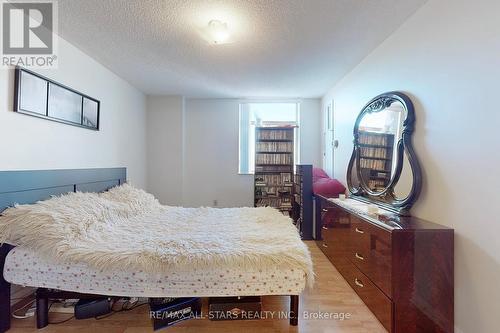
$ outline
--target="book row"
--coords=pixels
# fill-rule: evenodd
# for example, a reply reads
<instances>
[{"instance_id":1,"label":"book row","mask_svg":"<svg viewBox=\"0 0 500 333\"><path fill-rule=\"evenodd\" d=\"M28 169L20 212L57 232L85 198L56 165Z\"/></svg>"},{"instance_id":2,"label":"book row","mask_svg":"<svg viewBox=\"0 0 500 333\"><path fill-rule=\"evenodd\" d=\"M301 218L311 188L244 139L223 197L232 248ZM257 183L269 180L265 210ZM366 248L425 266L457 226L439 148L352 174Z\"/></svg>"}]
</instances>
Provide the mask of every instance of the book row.
<instances>
[{"instance_id":1,"label":"book row","mask_svg":"<svg viewBox=\"0 0 500 333\"><path fill-rule=\"evenodd\" d=\"M389 136L387 135L375 135L371 133L366 133L360 132L359 137L358 139L360 144L381 145L385 146L390 144L389 139L388 141Z\"/></svg>"},{"instance_id":2,"label":"book row","mask_svg":"<svg viewBox=\"0 0 500 333\"><path fill-rule=\"evenodd\" d=\"M257 139L260 140L293 140L293 131L289 130L260 130L258 131L257 132Z\"/></svg>"},{"instance_id":3,"label":"book row","mask_svg":"<svg viewBox=\"0 0 500 333\"><path fill-rule=\"evenodd\" d=\"M256 145L256 151L259 152L293 152L293 142L257 142Z\"/></svg>"},{"instance_id":4,"label":"book row","mask_svg":"<svg viewBox=\"0 0 500 333\"><path fill-rule=\"evenodd\" d=\"M365 159L361 158L360 161L360 167L362 168L378 170L386 170L386 161L384 160L377 160Z\"/></svg>"},{"instance_id":5,"label":"book row","mask_svg":"<svg viewBox=\"0 0 500 333\"><path fill-rule=\"evenodd\" d=\"M260 175L255 177L255 181L257 186L273 186L289 184L291 183L291 174L289 173L282 173L280 174L272 174Z\"/></svg>"},{"instance_id":6,"label":"book row","mask_svg":"<svg viewBox=\"0 0 500 333\"><path fill-rule=\"evenodd\" d=\"M284 208L291 208L292 204L291 199L289 198L275 198L269 197L271 198L266 198L258 199L255 205L257 207L265 207Z\"/></svg>"},{"instance_id":7,"label":"book row","mask_svg":"<svg viewBox=\"0 0 500 333\"><path fill-rule=\"evenodd\" d=\"M386 185L384 180L369 180L368 183L368 187L373 190L380 190L384 189Z\"/></svg>"},{"instance_id":8,"label":"book row","mask_svg":"<svg viewBox=\"0 0 500 333\"><path fill-rule=\"evenodd\" d=\"M285 187L277 186L279 187L274 187L270 186L272 187L257 187L256 192L255 190L255 195L261 197L271 196L272 197L277 197L290 196L291 194L291 187Z\"/></svg>"},{"instance_id":9,"label":"book row","mask_svg":"<svg viewBox=\"0 0 500 333\"><path fill-rule=\"evenodd\" d=\"M293 156L290 154L274 154L258 153L256 156L256 164L292 164L293 162Z\"/></svg>"},{"instance_id":10,"label":"book row","mask_svg":"<svg viewBox=\"0 0 500 333\"><path fill-rule=\"evenodd\" d=\"M383 148L375 148L365 147L361 147L360 150L361 156L364 157L383 158L388 158L387 153L387 149Z\"/></svg>"}]
</instances>

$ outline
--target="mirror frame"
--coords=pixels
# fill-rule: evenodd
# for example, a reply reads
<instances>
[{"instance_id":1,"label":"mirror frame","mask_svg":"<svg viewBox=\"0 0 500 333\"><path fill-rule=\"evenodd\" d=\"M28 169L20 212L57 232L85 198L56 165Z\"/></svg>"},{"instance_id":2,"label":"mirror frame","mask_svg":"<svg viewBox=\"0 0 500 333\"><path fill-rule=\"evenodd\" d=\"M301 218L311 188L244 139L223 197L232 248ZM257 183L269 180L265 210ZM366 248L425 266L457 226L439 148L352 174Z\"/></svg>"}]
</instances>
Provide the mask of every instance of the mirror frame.
<instances>
[{"instance_id":1,"label":"mirror frame","mask_svg":"<svg viewBox=\"0 0 500 333\"><path fill-rule=\"evenodd\" d=\"M393 91L378 95L367 103L363 108L357 118L353 129L354 141L353 151L350 159L347 171L347 184L352 198L375 204L400 215L409 215L409 210L417 199L420 193L422 185L422 177L420 165L417 158L412 145L412 134L414 130L415 119L414 108L413 104L408 96L401 92ZM396 157L394 162L396 163L395 171L387 187L382 192L374 192L367 186L361 176L360 161L359 126L362 119L367 114L379 112L383 110L395 102L400 102L406 111L406 117L403 122L402 134L397 143ZM409 194L404 198L397 198L395 194L394 189L400 178L403 167L403 160L405 154L408 159L412 174L412 185ZM356 168L356 176L359 183L359 187L354 187L352 176L354 165Z\"/></svg>"}]
</instances>

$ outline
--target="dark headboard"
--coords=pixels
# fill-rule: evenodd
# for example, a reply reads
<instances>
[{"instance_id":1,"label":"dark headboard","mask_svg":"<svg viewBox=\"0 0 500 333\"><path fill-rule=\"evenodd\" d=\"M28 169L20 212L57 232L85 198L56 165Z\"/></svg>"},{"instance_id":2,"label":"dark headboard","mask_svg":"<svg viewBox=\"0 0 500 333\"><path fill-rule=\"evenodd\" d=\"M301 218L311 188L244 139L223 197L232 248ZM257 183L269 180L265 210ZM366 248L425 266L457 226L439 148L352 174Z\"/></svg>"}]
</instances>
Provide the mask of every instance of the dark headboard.
<instances>
[{"instance_id":1,"label":"dark headboard","mask_svg":"<svg viewBox=\"0 0 500 333\"><path fill-rule=\"evenodd\" d=\"M126 181L126 168L101 168L99 169L72 169L50 170L22 171L0 171L0 212L16 203L21 204L27 204L50 198L53 195L58 195L70 192L99 192L104 191L112 187L122 184Z\"/></svg>"},{"instance_id":2,"label":"dark headboard","mask_svg":"<svg viewBox=\"0 0 500 333\"><path fill-rule=\"evenodd\" d=\"M0 171L0 213L7 208L17 204L28 204L49 198L53 195L58 195L76 191L87 192L99 192L104 191L112 187L122 184L126 181L126 168L105 168L101 169L73 169L51 170L27 171ZM0 332L6 332L10 327L10 309L11 305L10 296L10 284L3 277L3 270L6 257L12 246L4 243L0 247Z\"/></svg>"}]
</instances>

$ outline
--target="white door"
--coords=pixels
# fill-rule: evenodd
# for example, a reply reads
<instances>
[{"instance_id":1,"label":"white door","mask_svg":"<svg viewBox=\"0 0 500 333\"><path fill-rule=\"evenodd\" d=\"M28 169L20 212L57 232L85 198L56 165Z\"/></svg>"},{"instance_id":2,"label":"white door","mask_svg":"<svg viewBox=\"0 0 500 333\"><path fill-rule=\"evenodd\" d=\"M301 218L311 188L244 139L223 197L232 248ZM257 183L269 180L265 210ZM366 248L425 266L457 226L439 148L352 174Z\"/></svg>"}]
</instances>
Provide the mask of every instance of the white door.
<instances>
[{"instance_id":1,"label":"white door","mask_svg":"<svg viewBox=\"0 0 500 333\"><path fill-rule=\"evenodd\" d=\"M323 155L323 167L326 172L333 178L334 172L334 108L333 101L329 102L324 109L324 138L323 142L324 146Z\"/></svg>"}]
</instances>

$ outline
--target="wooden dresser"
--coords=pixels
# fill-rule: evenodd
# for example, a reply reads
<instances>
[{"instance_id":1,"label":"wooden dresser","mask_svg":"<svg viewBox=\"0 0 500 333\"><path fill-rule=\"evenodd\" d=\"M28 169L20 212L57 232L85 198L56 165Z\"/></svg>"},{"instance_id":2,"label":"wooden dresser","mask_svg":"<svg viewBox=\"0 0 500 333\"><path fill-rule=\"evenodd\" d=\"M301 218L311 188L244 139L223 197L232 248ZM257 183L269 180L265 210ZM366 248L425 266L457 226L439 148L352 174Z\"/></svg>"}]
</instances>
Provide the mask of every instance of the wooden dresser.
<instances>
[{"instance_id":1,"label":"wooden dresser","mask_svg":"<svg viewBox=\"0 0 500 333\"><path fill-rule=\"evenodd\" d=\"M365 217L348 208L343 207L322 197L317 197L316 220L321 231L321 239L317 241L318 245L337 269L389 332L407 333L418 332L454 332L454 287L453 244L454 240L453 229L411 217L397 217L396 224L388 219Z\"/></svg>"}]
</instances>

